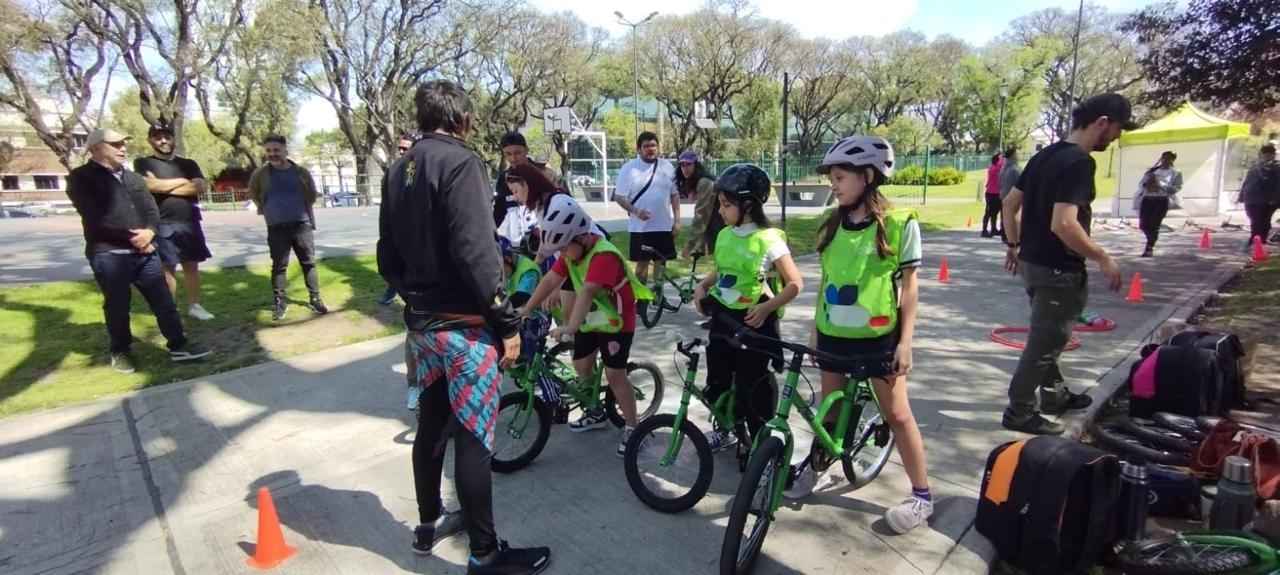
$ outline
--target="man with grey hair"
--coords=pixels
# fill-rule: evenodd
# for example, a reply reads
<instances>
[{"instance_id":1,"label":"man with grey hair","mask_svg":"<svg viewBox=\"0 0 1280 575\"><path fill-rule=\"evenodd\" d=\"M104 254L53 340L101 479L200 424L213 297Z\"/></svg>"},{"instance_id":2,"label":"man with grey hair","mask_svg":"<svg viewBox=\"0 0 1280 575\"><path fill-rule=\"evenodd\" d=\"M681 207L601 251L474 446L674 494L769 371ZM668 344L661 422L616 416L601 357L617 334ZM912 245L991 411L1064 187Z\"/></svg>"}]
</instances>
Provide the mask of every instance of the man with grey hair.
<instances>
[{"instance_id":1,"label":"man with grey hair","mask_svg":"<svg viewBox=\"0 0 1280 575\"><path fill-rule=\"evenodd\" d=\"M187 339L156 248L156 232L160 222L159 210L142 177L124 168L128 136L110 129L96 129L87 136L87 147L92 159L70 171L67 180L67 194L81 217L86 245L86 256L104 298L104 316L110 342L111 367L121 373L133 373L135 369L130 350L133 339L130 326L131 287L135 286L148 303L167 342L170 360L176 362L195 360L211 354Z\"/></svg>"}]
</instances>

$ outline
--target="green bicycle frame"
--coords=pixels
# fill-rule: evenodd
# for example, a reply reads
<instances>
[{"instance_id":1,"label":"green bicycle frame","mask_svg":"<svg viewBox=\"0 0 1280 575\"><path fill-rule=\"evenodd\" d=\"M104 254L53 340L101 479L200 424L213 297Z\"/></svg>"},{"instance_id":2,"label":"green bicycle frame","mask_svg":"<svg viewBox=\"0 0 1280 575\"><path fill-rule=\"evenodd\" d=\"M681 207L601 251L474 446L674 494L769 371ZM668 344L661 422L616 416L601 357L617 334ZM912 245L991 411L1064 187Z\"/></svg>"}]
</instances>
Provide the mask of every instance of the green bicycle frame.
<instances>
[{"instance_id":1,"label":"green bicycle frame","mask_svg":"<svg viewBox=\"0 0 1280 575\"><path fill-rule=\"evenodd\" d=\"M697 359L691 359L686 363L687 367L683 382L683 391L680 404L675 415L672 434L660 463L661 467L668 467L678 455L683 438L682 426L687 417L687 412L692 398L696 397L711 413L713 424L717 423L724 428L723 422L734 422L732 415L735 411L736 391L736 384L732 386L713 403L708 402L705 393L695 387L697 367Z\"/></svg>"}]
</instances>

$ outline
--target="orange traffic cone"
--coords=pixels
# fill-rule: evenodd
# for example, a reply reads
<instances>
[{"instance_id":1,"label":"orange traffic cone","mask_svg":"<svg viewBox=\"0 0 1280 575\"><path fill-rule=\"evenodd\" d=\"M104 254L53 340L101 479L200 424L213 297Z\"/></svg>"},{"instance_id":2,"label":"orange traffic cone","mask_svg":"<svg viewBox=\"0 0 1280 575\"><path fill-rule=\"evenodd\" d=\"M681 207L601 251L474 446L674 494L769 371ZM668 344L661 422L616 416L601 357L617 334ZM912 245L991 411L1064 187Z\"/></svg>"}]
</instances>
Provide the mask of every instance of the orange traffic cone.
<instances>
[{"instance_id":1,"label":"orange traffic cone","mask_svg":"<svg viewBox=\"0 0 1280 575\"><path fill-rule=\"evenodd\" d=\"M1260 236L1253 236L1253 242L1252 261L1257 262L1263 262L1267 260L1268 255Z\"/></svg>"},{"instance_id":2,"label":"orange traffic cone","mask_svg":"<svg viewBox=\"0 0 1280 575\"><path fill-rule=\"evenodd\" d=\"M1210 249L1211 245L1210 240L1210 235L1208 230L1203 230L1201 239L1199 247L1202 249Z\"/></svg>"},{"instance_id":3,"label":"orange traffic cone","mask_svg":"<svg viewBox=\"0 0 1280 575\"><path fill-rule=\"evenodd\" d=\"M258 569L268 569L282 562L296 553L296 548L289 546L285 543L282 531L271 495L267 487L261 487L258 493L258 507L259 511L258 536L254 555L247 560L247 564Z\"/></svg>"},{"instance_id":4,"label":"orange traffic cone","mask_svg":"<svg viewBox=\"0 0 1280 575\"><path fill-rule=\"evenodd\" d=\"M1127 297L1127 301L1137 303L1144 301L1144 297L1142 285L1142 279L1140 273L1135 272L1131 281L1130 289Z\"/></svg>"},{"instance_id":5,"label":"orange traffic cone","mask_svg":"<svg viewBox=\"0 0 1280 575\"><path fill-rule=\"evenodd\" d=\"M973 225L973 217L969 216L966 224L966 228L971 228Z\"/></svg>"},{"instance_id":6,"label":"orange traffic cone","mask_svg":"<svg viewBox=\"0 0 1280 575\"><path fill-rule=\"evenodd\" d=\"M949 282L949 265L945 256L941 260L938 277L938 281L945 283Z\"/></svg>"}]
</instances>

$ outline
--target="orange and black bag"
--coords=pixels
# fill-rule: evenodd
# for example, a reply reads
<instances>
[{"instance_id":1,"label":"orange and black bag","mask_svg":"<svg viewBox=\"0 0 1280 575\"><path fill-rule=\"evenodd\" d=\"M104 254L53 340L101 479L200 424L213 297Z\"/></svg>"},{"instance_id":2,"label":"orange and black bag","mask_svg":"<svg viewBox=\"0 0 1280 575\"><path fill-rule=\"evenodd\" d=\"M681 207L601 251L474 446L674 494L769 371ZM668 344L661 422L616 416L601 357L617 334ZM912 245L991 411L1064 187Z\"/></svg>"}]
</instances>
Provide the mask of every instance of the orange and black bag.
<instances>
[{"instance_id":1,"label":"orange and black bag","mask_svg":"<svg viewBox=\"0 0 1280 575\"><path fill-rule=\"evenodd\" d=\"M1053 436L1043 436L999 445L988 457L979 496L975 525L978 532L991 540L1003 560L1029 573L1075 573L1088 571L1116 539L1120 465L1116 456L1091 446Z\"/></svg>"}]
</instances>

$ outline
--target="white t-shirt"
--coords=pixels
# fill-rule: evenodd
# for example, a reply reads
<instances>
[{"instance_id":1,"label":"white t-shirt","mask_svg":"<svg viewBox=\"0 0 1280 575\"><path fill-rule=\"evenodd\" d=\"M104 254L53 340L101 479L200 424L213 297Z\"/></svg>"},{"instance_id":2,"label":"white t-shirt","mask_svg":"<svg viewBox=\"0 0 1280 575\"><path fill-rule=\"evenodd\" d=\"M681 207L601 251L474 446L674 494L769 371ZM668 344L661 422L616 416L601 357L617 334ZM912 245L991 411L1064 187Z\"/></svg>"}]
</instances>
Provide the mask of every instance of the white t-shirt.
<instances>
[{"instance_id":1,"label":"white t-shirt","mask_svg":"<svg viewBox=\"0 0 1280 575\"><path fill-rule=\"evenodd\" d=\"M772 271L773 264L782 258L791 254L788 244L780 238L779 238L767 247L765 256L761 263L760 273L768 273ZM759 230L755 223L748 223L741 225L730 228L734 234L739 237L746 237Z\"/></svg>"},{"instance_id":2,"label":"white t-shirt","mask_svg":"<svg viewBox=\"0 0 1280 575\"><path fill-rule=\"evenodd\" d=\"M638 157L625 163L619 172L615 193L622 197L630 199L638 195L652 175L652 182L639 200L632 202L635 208L647 210L650 215L649 220L641 220L633 214L629 218L628 233L647 232L672 231L673 223L671 208L671 198L679 192L674 184L675 166L666 159L658 158L655 164L647 163Z\"/></svg>"}]
</instances>

